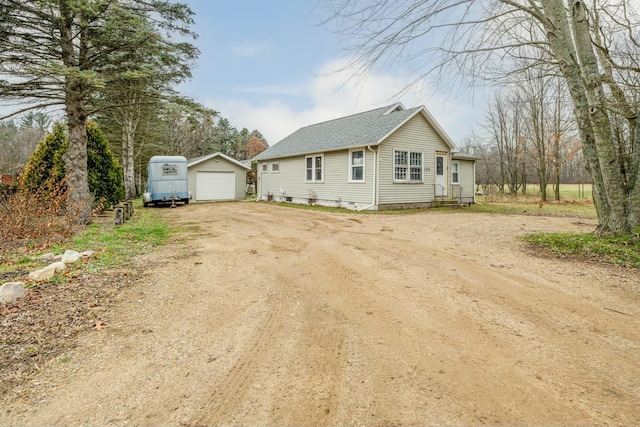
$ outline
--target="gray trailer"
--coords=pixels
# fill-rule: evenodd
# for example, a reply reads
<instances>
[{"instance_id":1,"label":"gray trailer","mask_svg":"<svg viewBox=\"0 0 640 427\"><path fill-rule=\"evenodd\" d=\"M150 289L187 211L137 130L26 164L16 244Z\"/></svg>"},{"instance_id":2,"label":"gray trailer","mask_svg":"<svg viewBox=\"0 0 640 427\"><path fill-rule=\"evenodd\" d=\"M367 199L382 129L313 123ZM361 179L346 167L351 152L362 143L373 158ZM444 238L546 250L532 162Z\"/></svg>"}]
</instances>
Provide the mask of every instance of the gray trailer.
<instances>
[{"instance_id":1,"label":"gray trailer","mask_svg":"<svg viewBox=\"0 0 640 427\"><path fill-rule=\"evenodd\" d=\"M169 204L174 205L178 203L188 204L190 197L188 186L188 180L187 159L182 156L154 156L149 160L148 167L148 175L146 188L143 197L143 205L146 207L150 205Z\"/></svg>"}]
</instances>

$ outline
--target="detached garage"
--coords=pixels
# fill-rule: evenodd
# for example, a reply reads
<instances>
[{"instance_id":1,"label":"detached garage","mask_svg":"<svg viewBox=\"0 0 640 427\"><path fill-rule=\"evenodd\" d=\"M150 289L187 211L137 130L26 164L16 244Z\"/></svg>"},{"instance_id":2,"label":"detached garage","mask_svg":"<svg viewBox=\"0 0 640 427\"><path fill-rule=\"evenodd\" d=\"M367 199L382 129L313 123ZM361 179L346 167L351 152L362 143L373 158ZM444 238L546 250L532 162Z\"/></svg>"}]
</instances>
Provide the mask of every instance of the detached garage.
<instances>
[{"instance_id":1,"label":"detached garage","mask_svg":"<svg viewBox=\"0 0 640 427\"><path fill-rule=\"evenodd\" d=\"M219 152L208 155L192 159L188 161L188 176L189 188L193 202L204 201L217 201L243 199L246 197L246 173L251 167Z\"/></svg>"}]
</instances>

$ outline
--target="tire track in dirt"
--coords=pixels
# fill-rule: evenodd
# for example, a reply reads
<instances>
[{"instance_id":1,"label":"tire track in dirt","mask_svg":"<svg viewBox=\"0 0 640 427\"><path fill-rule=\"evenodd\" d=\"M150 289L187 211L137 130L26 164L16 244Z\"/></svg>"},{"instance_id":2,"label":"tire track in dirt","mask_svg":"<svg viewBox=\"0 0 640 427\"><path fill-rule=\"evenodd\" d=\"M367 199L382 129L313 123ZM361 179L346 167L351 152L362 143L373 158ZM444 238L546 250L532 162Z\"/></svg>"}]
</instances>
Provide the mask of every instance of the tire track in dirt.
<instances>
[{"instance_id":1,"label":"tire track in dirt","mask_svg":"<svg viewBox=\"0 0 640 427\"><path fill-rule=\"evenodd\" d=\"M504 312L505 300L501 305L495 304L489 312L494 313L502 313L491 322L494 326L520 337L525 335L540 336L539 330L546 331L552 331L552 336L546 337L549 333L545 332L539 342L549 339L557 339L564 338L559 334L553 334L556 325L544 322L536 326L535 330L522 330L522 315L528 313L533 313L530 326L535 322L540 323L540 319L544 319L544 313L535 313L535 307L528 303L527 287L526 280L522 276L506 275L499 271L489 275L485 273L479 280L464 271L448 268L437 259L431 265L441 272L449 270L453 273L444 274L446 280L457 284L453 293L441 292L437 293L438 298L444 297L450 299L449 309L460 317L454 321L465 321L469 324L465 329L468 335L475 329L479 331L478 336L472 341L481 342L488 338L489 328L485 327L486 318L474 318L469 315L469 308L475 304L461 304L461 300L470 296L469 292L465 290L465 286L471 286L472 290L478 282L497 284L501 289L518 288L516 293L525 294L508 300L506 305L517 306L510 308L508 313ZM383 323L387 325L392 324L402 327L411 322L402 311L402 307L406 308L406 303L400 303L396 297L398 289L388 285L376 286L382 281L376 280L376 276L366 278L366 270L340 265L340 258L337 257L327 263L332 264L333 280L347 282L362 295L368 295L364 299L355 304L369 314L374 314L375 310L371 307L379 307L376 317ZM466 364L472 364L478 362L487 362L492 356L481 356L475 355L471 357L465 355L461 360ZM542 413L550 407L557 406L557 402L548 401L532 406ZM465 344L454 338L440 335L439 339L444 342L450 342L451 347L455 348ZM416 277L396 270L393 274L399 274L410 283L415 283ZM509 401L511 397L508 392L502 394L494 392L495 398L505 401ZM460 328L460 325L441 323L440 319L440 325L446 330ZM490 420L488 416L480 415L472 421ZM511 354L507 353L502 357L505 363L511 361ZM502 332L490 332L494 337L503 336ZM501 338L499 344L513 344ZM367 292L363 290L362 282L367 283ZM562 403L558 406L564 411L567 410ZM531 291L529 296L536 296L535 292ZM591 311L586 307L584 315ZM473 299L471 303L477 303L478 299ZM482 298L481 294L472 298ZM507 291L507 297L501 296L503 300L509 296ZM388 255L394 254L392 249ZM549 358L548 350L545 358ZM518 368L508 368L512 371ZM522 394L527 392L522 388ZM393 311L394 306L399 308ZM389 260L386 264L394 262ZM366 250L361 251L366 255ZM469 336L464 340L469 341Z\"/></svg>"},{"instance_id":2,"label":"tire track in dirt","mask_svg":"<svg viewBox=\"0 0 640 427\"><path fill-rule=\"evenodd\" d=\"M195 424L210 425L212 420L233 420L234 411L240 406L255 375L264 359L264 355L269 352L273 338L281 327L281 314L283 303L277 298L272 296L267 314L244 345L232 368L226 373L224 377L216 381L215 391L205 400L213 404L209 407L201 407L206 416L197 420Z\"/></svg>"}]
</instances>

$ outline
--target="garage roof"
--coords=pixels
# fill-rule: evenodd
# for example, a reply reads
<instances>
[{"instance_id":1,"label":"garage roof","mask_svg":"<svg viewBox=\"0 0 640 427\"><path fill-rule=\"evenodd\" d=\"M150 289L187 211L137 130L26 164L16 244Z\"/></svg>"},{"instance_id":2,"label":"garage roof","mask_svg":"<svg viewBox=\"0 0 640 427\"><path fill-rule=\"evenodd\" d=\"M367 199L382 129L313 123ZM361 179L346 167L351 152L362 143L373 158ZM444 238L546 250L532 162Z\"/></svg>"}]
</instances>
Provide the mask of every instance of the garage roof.
<instances>
[{"instance_id":1,"label":"garage roof","mask_svg":"<svg viewBox=\"0 0 640 427\"><path fill-rule=\"evenodd\" d=\"M217 157L224 159L245 169L250 170L251 168L250 166L244 163L234 159L220 152L215 153L195 158L188 160L188 167L195 165L204 161Z\"/></svg>"}]
</instances>

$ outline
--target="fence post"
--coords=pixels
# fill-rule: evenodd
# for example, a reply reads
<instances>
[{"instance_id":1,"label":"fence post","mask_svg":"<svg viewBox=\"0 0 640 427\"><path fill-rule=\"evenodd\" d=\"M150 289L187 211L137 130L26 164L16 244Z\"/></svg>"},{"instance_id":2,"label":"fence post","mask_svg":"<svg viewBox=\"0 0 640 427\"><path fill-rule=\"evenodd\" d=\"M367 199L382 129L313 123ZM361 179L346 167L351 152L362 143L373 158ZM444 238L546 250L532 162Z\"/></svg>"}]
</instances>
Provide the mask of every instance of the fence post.
<instances>
[{"instance_id":1,"label":"fence post","mask_svg":"<svg viewBox=\"0 0 640 427\"><path fill-rule=\"evenodd\" d=\"M117 207L114 212L115 214L115 225L120 225L124 223L124 215L123 208L121 207Z\"/></svg>"}]
</instances>

